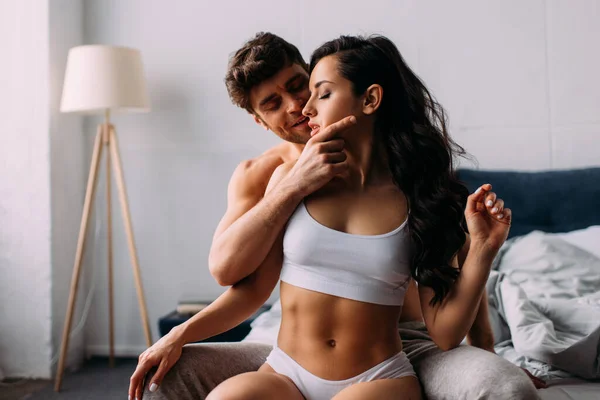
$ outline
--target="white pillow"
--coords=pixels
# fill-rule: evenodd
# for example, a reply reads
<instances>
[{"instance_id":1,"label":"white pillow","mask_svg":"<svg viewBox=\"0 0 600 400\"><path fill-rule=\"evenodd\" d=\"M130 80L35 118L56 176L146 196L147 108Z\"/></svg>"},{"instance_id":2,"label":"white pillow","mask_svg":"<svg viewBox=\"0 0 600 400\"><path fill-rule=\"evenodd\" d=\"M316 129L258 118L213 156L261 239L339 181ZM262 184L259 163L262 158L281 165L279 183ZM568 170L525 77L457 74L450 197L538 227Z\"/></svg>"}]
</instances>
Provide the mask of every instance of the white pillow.
<instances>
[{"instance_id":1,"label":"white pillow","mask_svg":"<svg viewBox=\"0 0 600 400\"><path fill-rule=\"evenodd\" d=\"M600 225L596 225L584 229L563 233L552 234L562 239L575 246L579 247L600 258Z\"/></svg>"}]
</instances>

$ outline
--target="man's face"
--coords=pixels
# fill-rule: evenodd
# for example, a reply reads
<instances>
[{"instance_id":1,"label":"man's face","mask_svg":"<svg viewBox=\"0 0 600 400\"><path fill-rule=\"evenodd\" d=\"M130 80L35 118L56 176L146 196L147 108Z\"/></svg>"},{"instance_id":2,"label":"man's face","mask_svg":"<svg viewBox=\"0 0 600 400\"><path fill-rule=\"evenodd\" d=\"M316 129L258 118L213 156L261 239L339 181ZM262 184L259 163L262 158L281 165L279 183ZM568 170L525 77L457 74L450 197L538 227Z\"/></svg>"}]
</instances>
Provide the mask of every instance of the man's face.
<instances>
[{"instance_id":1,"label":"man's face","mask_svg":"<svg viewBox=\"0 0 600 400\"><path fill-rule=\"evenodd\" d=\"M308 88L308 74L299 64L294 64L284 68L275 75L252 88L250 92L250 104L255 113L254 117L256 122L268 129L284 140L295 143L304 144L309 140L311 130L308 124L308 118L302 115L302 111L310 95Z\"/></svg>"}]
</instances>

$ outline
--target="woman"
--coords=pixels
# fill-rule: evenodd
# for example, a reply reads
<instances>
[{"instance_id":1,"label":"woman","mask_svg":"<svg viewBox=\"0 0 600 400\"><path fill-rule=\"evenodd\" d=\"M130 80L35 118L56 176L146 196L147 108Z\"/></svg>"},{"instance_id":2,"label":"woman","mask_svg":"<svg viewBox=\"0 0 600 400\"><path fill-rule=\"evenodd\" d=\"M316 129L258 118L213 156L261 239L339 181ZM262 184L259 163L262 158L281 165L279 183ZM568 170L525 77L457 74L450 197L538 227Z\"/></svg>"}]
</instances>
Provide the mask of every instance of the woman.
<instances>
[{"instance_id":1,"label":"woman","mask_svg":"<svg viewBox=\"0 0 600 400\"><path fill-rule=\"evenodd\" d=\"M325 44L314 52L310 65L310 98L302 113L309 118L313 134L348 115L356 116L356 124L343 135L345 156L350 170L304 200L292 216L268 257L272 266L256 276L256 291L269 294L281 277L282 320L277 344L259 371L242 374L224 381L209 395L208 399L352 399L356 398L399 399L421 399L420 387L411 365L403 352L397 326L405 292L412 277L418 282L423 316L429 330L434 332L444 321L457 318L465 308L476 309L483 289L464 286L467 280L484 282L488 272L469 269L474 275L460 280L456 255L466 240L465 221L471 234L470 257L465 263L473 263L483 247L498 249L507 237L512 211L504 208L501 198L484 207L483 201L491 186L485 185L467 199L467 190L453 176L453 156L465 153L447 136L443 112L419 80L403 61L396 47L385 37L342 37ZM293 170L293 164L282 164L274 174L269 187ZM229 316L221 315L212 319L221 322L225 331Z\"/></svg>"}]
</instances>

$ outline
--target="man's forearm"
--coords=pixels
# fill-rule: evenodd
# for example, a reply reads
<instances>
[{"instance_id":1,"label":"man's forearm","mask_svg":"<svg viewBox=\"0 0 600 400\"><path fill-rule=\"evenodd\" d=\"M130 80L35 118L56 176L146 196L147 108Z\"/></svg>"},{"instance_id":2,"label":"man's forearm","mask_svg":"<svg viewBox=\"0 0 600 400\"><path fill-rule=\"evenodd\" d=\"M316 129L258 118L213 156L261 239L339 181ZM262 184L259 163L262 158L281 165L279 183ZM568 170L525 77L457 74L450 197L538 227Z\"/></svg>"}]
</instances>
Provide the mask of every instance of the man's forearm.
<instances>
[{"instance_id":1,"label":"man's forearm","mask_svg":"<svg viewBox=\"0 0 600 400\"><path fill-rule=\"evenodd\" d=\"M211 273L222 287L232 285L253 273L264 260L278 235L284 227L293 212L302 198L298 191L290 185L283 182L274 188L254 207L238 219L214 240L209 257L209 264Z\"/></svg>"},{"instance_id":2,"label":"man's forearm","mask_svg":"<svg viewBox=\"0 0 600 400\"><path fill-rule=\"evenodd\" d=\"M443 347L451 348L459 344L473 325L480 306L493 259L495 255L484 247L472 242L467 256L458 279L455 282L447 297L436 313L435 331L440 333L440 337L447 344Z\"/></svg>"},{"instance_id":3,"label":"man's forearm","mask_svg":"<svg viewBox=\"0 0 600 400\"><path fill-rule=\"evenodd\" d=\"M494 352L494 340L493 331L489 319L488 304L487 291L484 289L476 316L473 324L467 335L467 340L470 345L489 351Z\"/></svg>"}]
</instances>

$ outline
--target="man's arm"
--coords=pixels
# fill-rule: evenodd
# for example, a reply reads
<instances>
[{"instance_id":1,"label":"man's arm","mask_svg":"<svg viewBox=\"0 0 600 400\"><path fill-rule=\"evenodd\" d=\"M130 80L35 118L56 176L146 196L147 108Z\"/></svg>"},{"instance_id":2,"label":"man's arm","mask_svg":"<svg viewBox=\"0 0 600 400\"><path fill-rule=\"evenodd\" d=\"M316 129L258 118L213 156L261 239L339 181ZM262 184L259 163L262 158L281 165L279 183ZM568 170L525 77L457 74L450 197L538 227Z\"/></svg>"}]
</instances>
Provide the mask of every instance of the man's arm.
<instances>
[{"instance_id":1,"label":"man's arm","mask_svg":"<svg viewBox=\"0 0 600 400\"><path fill-rule=\"evenodd\" d=\"M258 269L232 286L216 300L183 324L174 334L182 344L203 340L228 330L238 325L255 312L269 297L278 281L283 262L283 228L274 232L276 237L274 242ZM292 165L284 163L277 167L270 180L265 192L267 197L273 191L281 179L290 169Z\"/></svg>"},{"instance_id":2,"label":"man's arm","mask_svg":"<svg viewBox=\"0 0 600 400\"><path fill-rule=\"evenodd\" d=\"M281 231L301 199L322 187L334 177L347 171L348 166L345 155L342 151L344 146L343 140L334 138L337 134L355 123L355 117L347 117L340 121L330 125L311 138L307 143L300 157L291 170L287 170L279 176L275 185L270 177L275 166L249 169L242 165L236 171L229 185L228 211L220 223L214 236L209 257L210 272L220 285L227 286L232 285L254 272L264 259L272 246L279 231ZM263 198L264 187L267 180L272 188Z\"/></svg>"},{"instance_id":3,"label":"man's arm","mask_svg":"<svg viewBox=\"0 0 600 400\"><path fill-rule=\"evenodd\" d=\"M276 165L275 161L264 160L262 164L256 165L241 164L236 170L230 182L228 192L228 209L218 226L214 236L209 257L209 264L210 272L221 286L230 286L251 274L262 263L273 244L278 232L280 232L301 199L296 188L288 184L277 185L268 193L264 195L266 186Z\"/></svg>"}]
</instances>

